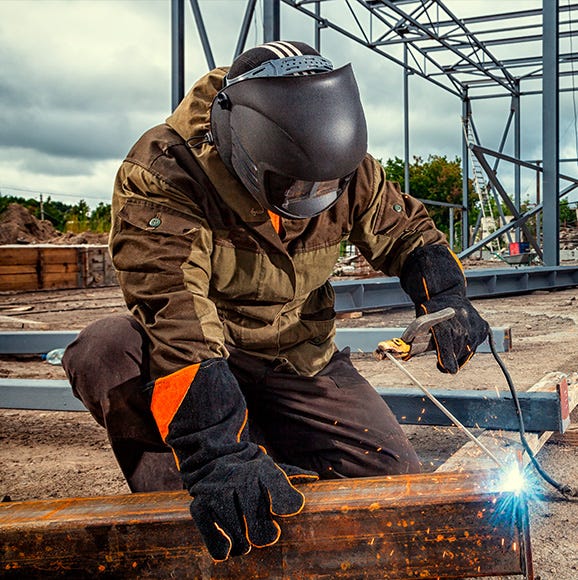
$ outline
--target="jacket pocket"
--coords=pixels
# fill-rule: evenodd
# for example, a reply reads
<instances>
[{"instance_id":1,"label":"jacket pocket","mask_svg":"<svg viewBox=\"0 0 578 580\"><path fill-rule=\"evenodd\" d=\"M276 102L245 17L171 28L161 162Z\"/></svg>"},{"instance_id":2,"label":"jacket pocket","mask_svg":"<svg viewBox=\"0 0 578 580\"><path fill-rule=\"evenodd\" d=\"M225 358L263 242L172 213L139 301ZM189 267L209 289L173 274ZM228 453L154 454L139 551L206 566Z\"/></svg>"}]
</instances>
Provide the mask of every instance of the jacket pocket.
<instances>
[{"instance_id":1,"label":"jacket pocket","mask_svg":"<svg viewBox=\"0 0 578 580\"><path fill-rule=\"evenodd\" d=\"M128 199L118 213L118 216L124 221L138 229L151 233L185 236L192 234L200 229L201 225L199 220L183 212L165 206L140 199Z\"/></svg>"}]
</instances>

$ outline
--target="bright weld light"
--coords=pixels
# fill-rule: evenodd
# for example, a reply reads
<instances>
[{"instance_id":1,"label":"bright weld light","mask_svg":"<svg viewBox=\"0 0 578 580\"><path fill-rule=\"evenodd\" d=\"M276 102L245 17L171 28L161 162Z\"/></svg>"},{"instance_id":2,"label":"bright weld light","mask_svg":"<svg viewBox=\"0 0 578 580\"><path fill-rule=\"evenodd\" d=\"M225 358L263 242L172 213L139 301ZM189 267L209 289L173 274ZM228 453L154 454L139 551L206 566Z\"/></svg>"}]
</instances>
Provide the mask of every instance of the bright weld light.
<instances>
[{"instance_id":1,"label":"bright weld light","mask_svg":"<svg viewBox=\"0 0 578 580\"><path fill-rule=\"evenodd\" d=\"M514 464L507 467L504 471L500 480L500 491L512 492L518 495L526 490L526 481L523 474L517 464Z\"/></svg>"}]
</instances>

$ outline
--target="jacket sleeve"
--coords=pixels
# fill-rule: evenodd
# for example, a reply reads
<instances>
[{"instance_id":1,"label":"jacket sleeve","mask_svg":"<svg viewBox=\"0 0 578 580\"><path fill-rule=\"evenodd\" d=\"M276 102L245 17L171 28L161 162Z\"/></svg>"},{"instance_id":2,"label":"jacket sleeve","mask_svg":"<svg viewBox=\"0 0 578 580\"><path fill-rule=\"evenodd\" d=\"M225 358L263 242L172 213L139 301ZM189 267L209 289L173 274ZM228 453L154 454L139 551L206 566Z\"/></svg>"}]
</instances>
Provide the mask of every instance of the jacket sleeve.
<instances>
[{"instance_id":1,"label":"jacket sleeve","mask_svg":"<svg viewBox=\"0 0 578 580\"><path fill-rule=\"evenodd\" d=\"M223 329L214 304L208 297L211 272L212 234L200 209L171 184L137 164L125 161L117 174L112 206L112 225L110 237L110 250L127 306L146 331L150 339L151 377L157 378L174 372L188 365L208 359L228 356L224 344Z\"/></svg>"},{"instance_id":2,"label":"jacket sleeve","mask_svg":"<svg viewBox=\"0 0 578 580\"><path fill-rule=\"evenodd\" d=\"M358 169L351 193L354 199L354 212L352 228L349 238L350 242L356 245L374 269L379 270L389 276L398 276L409 254L416 248L431 244L448 245L444 234L438 230L421 202L409 195L401 192L398 184L387 181L383 167L368 155Z\"/></svg>"}]
</instances>

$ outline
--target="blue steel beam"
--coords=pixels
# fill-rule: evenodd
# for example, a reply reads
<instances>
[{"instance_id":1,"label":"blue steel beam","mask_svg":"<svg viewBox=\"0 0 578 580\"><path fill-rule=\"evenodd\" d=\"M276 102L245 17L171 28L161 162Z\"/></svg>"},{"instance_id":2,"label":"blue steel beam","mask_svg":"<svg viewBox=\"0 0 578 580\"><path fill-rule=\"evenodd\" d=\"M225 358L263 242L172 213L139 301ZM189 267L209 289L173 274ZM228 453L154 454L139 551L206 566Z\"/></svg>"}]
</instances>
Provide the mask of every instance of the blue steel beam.
<instances>
[{"instance_id":1,"label":"blue steel beam","mask_svg":"<svg viewBox=\"0 0 578 580\"><path fill-rule=\"evenodd\" d=\"M518 430L518 423L511 396L508 392L462 390L432 389L432 394L440 401L466 426L490 429ZM87 411L82 403L74 397L68 381L63 380L15 379L0 379L0 408L13 409L67 411ZM570 424L568 409L568 389L556 393L524 392L518 393L526 430L539 432L546 431L564 432ZM388 404L399 422L403 424L448 426L452 423L420 390L413 388L392 388L376 387L378 392L383 400Z\"/></svg>"},{"instance_id":2,"label":"blue steel beam","mask_svg":"<svg viewBox=\"0 0 578 580\"><path fill-rule=\"evenodd\" d=\"M31 354L42 354L58 348L64 348L77 337L77 331L0 331L0 355ZM353 352L373 352L378 342L402 336L404 328L337 328L336 345L341 349L349 346ZM497 348L501 352L508 352L511 348L511 333L509 328L492 328ZM479 346L478 352L489 352L489 346L486 342Z\"/></svg>"},{"instance_id":3,"label":"blue steel beam","mask_svg":"<svg viewBox=\"0 0 578 580\"><path fill-rule=\"evenodd\" d=\"M539 290L561 289L578 286L578 266L568 266L566 267L527 267L504 269L492 269L466 270L467 294L469 298L477 298L521 294ZM409 298L401 288L398 278L375 278L332 282L336 295L336 311L343 312L374 310L390 307L403 307L414 306Z\"/></svg>"}]
</instances>

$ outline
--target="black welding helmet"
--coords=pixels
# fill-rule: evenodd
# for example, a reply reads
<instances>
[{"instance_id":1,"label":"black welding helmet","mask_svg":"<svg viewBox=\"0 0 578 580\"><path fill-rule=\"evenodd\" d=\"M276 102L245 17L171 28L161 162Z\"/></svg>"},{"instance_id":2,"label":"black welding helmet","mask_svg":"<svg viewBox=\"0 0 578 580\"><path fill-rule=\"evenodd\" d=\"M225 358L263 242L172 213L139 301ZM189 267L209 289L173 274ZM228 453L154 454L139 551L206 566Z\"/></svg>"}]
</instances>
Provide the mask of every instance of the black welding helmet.
<instances>
[{"instance_id":1,"label":"black welding helmet","mask_svg":"<svg viewBox=\"0 0 578 580\"><path fill-rule=\"evenodd\" d=\"M278 41L248 50L235 60L225 79L224 86L214 99L211 110L211 130L216 148L225 165L265 208L287 218L310 218L331 207L343 192L367 150L367 128L357 85L350 65L334 70L330 62L304 43Z\"/></svg>"}]
</instances>

